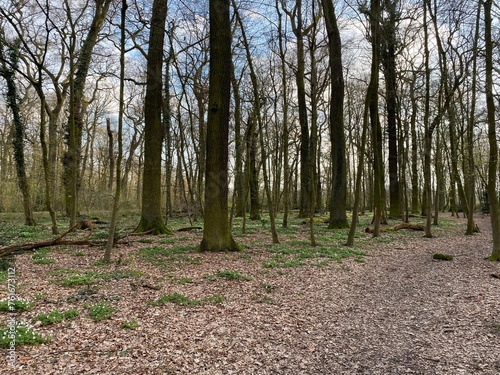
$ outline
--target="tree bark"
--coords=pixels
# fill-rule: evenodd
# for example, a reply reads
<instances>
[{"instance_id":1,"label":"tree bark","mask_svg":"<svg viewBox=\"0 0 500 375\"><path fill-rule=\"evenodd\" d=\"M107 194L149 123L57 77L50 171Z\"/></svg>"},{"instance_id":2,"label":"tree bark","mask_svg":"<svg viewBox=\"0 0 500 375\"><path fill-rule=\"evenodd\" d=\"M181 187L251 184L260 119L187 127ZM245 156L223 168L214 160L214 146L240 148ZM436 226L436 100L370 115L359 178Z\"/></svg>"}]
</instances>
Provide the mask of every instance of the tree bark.
<instances>
[{"instance_id":1,"label":"tree bark","mask_svg":"<svg viewBox=\"0 0 500 375\"><path fill-rule=\"evenodd\" d=\"M322 0L323 11L328 35L329 60L331 79L330 108L329 117L330 139L331 145L332 185L330 199L330 209L329 228L349 228L346 211L347 187L347 181L346 156L345 152L346 146L344 128L344 84L342 60L342 48L340 34L333 4L331 0Z\"/></svg>"},{"instance_id":2,"label":"tree bark","mask_svg":"<svg viewBox=\"0 0 500 375\"><path fill-rule=\"evenodd\" d=\"M163 49L167 8L167 3L163 0L154 0L149 41L149 47L147 59L147 77L145 103L145 135L144 168L142 190L142 209L140 222L134 232L143 232L151 230L153 234L170 233L163 221L161 209L161 177L162 127L161 115L162 103L162 77Z\"/></svg>"},{"instance_id":3,"label":"tree bark","mask_svg":"<svg viewBox=\"0 0 500 375\"><path fill-rule=\"evenodd\" d=\"M371 0L371 5L369 13L372 49L372 60L370 82L368 89L369 101L369 110L371 129L373 156L373 165L374 187L373 191L374 199L373 205L374 211L374 217L373 222L374 224L373 237L378 237L380 234L380 225L383 219L384 211L384 173L382 155L382 134L378 111L379 97L378 91L379 85L380 39L380 0Z\"/></svg>"},{"instance_id":4,"label":"tree bark","mask_svg":"<svg viewBox=\"0 0 500 375\"><path fill-rule=\"evenodd\" d=\"M396 52L397 42L396 38L397 18L397 6L398 0L384 0L384 9L387 14L387 19L383 20L381 33L382 35L382 46L381 61L384 69L387 118L388 146L389 189L389 216L392 218L401 218L400 195L400 191L398 175L398 156L397 133L397 98L396 75L397 71L396 62Z\"/></svg>"},{"instance_id":5,"label":"tree bark","mask_svg":"<svg viewBox=\"0 0 500 375\"><path fill-rule=\"evenodd\" d=\"M498 196L497 187L498 159L498 146L495 116L495 107L493 91L493 59L492 24L492 18L491 14L492 0L484 0L485 59L486 67L485 73L486 83L485 87L486 91L487 118L488 126L488 137L490 149L489 154L488 177L488 196L490 208L490 216L492 229L493 245L492 254L488 259L492 261L500 261L500 204Z\"/></svg>"},{"instance_id":6,"label":"tree bark","mask_svg":"<svg viewBox=\"0 0 500 375\"><path fill-rule=\"evenodd\" d=\"M228 217L228 143L230 112L231 60L231 43L232 37L230 19L230 0L210 0L209 4L210 24L210 43L209 104L207 128L206 169L205 183L204 222L203 238L200 247L200 251L237 251L241 250L232 237Z\"/></svg>"}]
</instances>

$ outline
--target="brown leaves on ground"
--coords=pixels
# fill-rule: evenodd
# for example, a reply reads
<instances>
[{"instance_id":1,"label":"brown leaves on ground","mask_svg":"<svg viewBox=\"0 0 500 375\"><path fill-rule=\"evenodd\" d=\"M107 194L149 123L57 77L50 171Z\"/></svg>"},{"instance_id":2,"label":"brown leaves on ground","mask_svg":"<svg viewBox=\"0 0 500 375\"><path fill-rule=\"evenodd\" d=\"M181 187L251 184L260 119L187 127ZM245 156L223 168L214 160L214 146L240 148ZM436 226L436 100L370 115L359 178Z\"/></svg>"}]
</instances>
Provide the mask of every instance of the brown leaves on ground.
<instances>
[{"instance_id":1,"label":"brown leaves on ground","mask_svg":"<svg viewBox=\"0 0 500 375\"><path fill-rule=\"evenodd\" d=\"M141 257L139 248L157 245L137 242L119 247L113 255L118 262L109 266L96 264L103 252L95 248L55 248L50 252L53 264L34 264L31 253L16 256L17 294L37 304L32 310L16 314L16 319L31 322L34 316L57 309L63 311L76 307L80 313L77 319L44 326L34 323L36 332L53 337L51 343L16 347L17 367L8 368L7 349L2 349L2 368L18 374L401 374L500 374L500 304L499 283L500 265L485 260L491 251L491 235L488 218L477 218L482 232L474 236L464 236L465 220L449 231L440 231L435 238L427 239L412 231L391 239L383 236L374 240L364 233L357 246L366 252L364 264L350 259L317 267L312 264L285 268L266 268L262 265L274 256L269 250L270 237L266 231L237 238L248 247L243 253L195 253L194 248L201 240L202 232L184 232L173 235L179 241L160 247L191 246L192 250L172 255L168 262L160 266ZM111 319L95 322L87 313L91 306L103 300L116 309ZM193 303L181 305L170 302L153 306L163 295L183 295ZM87 284L64 286L60 281L79 274ZM453 262L441 262L431 259L435 252L454 254ZM138 322L135 329L122 328L124 322ZM7 286L2 284L1 297L7 296ZM3 323L9 318L8 313L0 313ZM307 230L302 230L302 240L307 240ZM160 241L156 236L149 241Z\"/></svg>"}]
</instances>

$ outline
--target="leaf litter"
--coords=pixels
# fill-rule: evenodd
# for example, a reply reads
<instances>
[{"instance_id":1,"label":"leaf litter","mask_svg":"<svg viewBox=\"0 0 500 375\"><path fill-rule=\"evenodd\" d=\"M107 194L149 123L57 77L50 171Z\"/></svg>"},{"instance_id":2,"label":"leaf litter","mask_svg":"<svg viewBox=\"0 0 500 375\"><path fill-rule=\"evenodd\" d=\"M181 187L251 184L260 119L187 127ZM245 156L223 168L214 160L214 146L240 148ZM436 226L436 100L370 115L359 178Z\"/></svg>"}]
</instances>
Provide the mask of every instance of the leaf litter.
<instances>
[{"instance_id":1,"label":"leaf litter","mask_svg":"<svg viewBox=\"0 0 500 375\"><path fill-rule=\"evenodd\" d=\"M456 219L458 224L445 231L435 227L436 237L429 240L416 233L373 239L366 233L359 239L356 250L365 252L364 262L352 258L323 263L308 259L289 267L263 267L277 255L270 251L261 231L237 238L247 246L243 253L199 254L194 249L201 240L202 233L185 233L169 246L183 246L183 251L175 255L174 266L142 257L140 249L151 245L138 242L115 249L120 264L99 265L101 251L84 247L75 251L85 252L85 256L75 256L73 251L52 249L50 256L54 263L35 264L30 253L16 256L16 293L34 303L34 309L15 313L16 319L32 325L35 316L56 310L78 309L78 319L33 328L52 341L40 345L16 347L17 364L9 368L7 348L3 349L0 367L19 374L409 374L500 374L498 351L500 344L500 283L493 275L500 275L500 265L484 260L491 253L491 231L488 217L478 217L476 221L482 232L473 236L464 236L465 219ZM112 317L96 323L89 315L89 307L103 302L113 308ZM73 275L94 275L87 284L66 286L60 281ZM434 252L454 255L453 261L445 262L433 259ZM151 304L165 296L165 301L177 299L191 303ZM7 285L5 281L0 288L0 298L7 298ZM122 329L123 322L137 321L133 329ZM11 314L0 313L0 322L5 326ZM307 230L303 231L300 241L307 241ZM236 277L214 277L214 275L232 275Z\"/></svg>"}]
</instances>

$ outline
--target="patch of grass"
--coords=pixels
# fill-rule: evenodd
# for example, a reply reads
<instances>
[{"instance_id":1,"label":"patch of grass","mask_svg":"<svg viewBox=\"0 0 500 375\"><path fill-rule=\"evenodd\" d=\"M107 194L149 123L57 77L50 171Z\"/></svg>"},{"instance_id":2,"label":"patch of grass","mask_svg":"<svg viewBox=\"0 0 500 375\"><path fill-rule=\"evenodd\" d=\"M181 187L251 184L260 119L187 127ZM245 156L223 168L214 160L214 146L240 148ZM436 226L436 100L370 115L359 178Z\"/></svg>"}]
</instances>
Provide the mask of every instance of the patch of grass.
<instances>
[{"instance_id":1,"label":"patch of grass","mask_svg":"<svg viewBox=\"0 0 500 375\"><path fill-rule=\"evenodd\" d=\"M193 279L188 277L183 277L176 280L176 282L177 284L182 285L190 283L194 282L193 281Z\"/></svg>"},{"instance_id":2,"label":"patch of grass","mask_svg":"<svg viewBox=\"0 0 500 375\"><path fill-rule=\"evenodd\" d=\"M15 341L16 345L37 345L51 341L51 337L45 337L27 327L23 326L16 326L15 328L11 327L8 327L4 329L0 329L0 347L9 348L12 340L12 335L15 330Z\"/></svg>"},{"instance_id":3,"label":"patch of grass","mask_svg":"<svg viewBox=\"0 0 500 375\"><path fill-rule=\"evenodd\" d=\"M288 268L297 267L301 266L305 264L305 262L295 259L288 259L281 255L277 255L272 258L269 262L264 262L263 267L266 268Z\"/></svg>"},{"instance_id":4,"label":"patch of grass","mask_svg":"<svg viewBox=\"0 0 500 375\"><path fill-rule=\"evenodd\" d=\"M433 253L433 259L438 260L450 261L454 259L453 255L439 253L435 253L434 255Z\"/></svg>"},{"instance_id":5,"label":"patch of grass","mask_svg":"<svg viewBox=\"0 0 500 375\"><path fill-rule=\"evenodd\" d=\"M64 317L64 319L70 320L74 320L78 318L79 313L77 309L70 309L63 313Z\"/></svg>"},{"instance_id":6,"label":"patch of grass","mask_svg":"<svg viewBox=\"0 0 500 375\"><path fill-rule=\"evenodd\" d=\"M93 320L97 322L108 319L111 319L116 309L111 307L107 302L99 302L99 303L92 305L89 309L89 315Z\"/></svg>"},{"instance_id":7,"label":"patch of grass","mask_svg":"<svg viewBox=\"0 0 500 375\"><path fill-rule=\"evenodd\" d=\"M239 258L249 260L251 259L251 255L247 253L239 252L238 255Z\"/></svg>"},{"instance_id":8,"label":"patch of grass","mask_svg":"<svg viewBox=\"0 0 500 375\"><path fill-rule=\"evenodd\" d=\"M137 320L135 319L130 320L132 321L123 321L120 327L123 329L128 329L135 330L139 325Z\"/></svg>"},{"instance_id":9,"label":"patch of grass","mask_svg":"<svg viewBox=\"0 0 500 375\"><path fill-rule=\"evenodd\" d=\"M172 237L171 235L167 235L169 236L159 241L160 244L173 244L178 242L187 240L189 238L187 237L178 237L180 238Z\"/></svg>"},{"instance_id":10,"label":"patch of grass","mask_svg":"<svg viewBox=\"0 0 500 375\"><path fill-rule=\"evenodd\" d=\"M279 245L273 245L268 251L275 254L271 259L263 264L264 268L284 268L301 266L307 264L308 260L320 259L320 262L313 263L314 265L322 267L333 261L341 263L343 259L352 258L358 262L364 262L364 253L361 251L348 248L341 248L320 246L312 247L308 245L295 246Z\"/></svg>"},{"instance_id":11,"label":"patch of grass","mask_svg":"<svg viewBox=\"0 0 500 375\"><path fill-rule=\"evenodd\" d=\"M158 246L147 247L139 249L139 255L142 260L153 264L160 267L169 269L180 266L187 263L190 264L200 264L202 258L189 256L186 254L189 252L194 252L194 246L185 245L183 246L166 247Z\"/></svg>"},{"instance_id":12,"label":"patch of grass","mask_svg":"<svg viewBox=\"0 0 500 375\"><path fill-rule=\"evenodd\" d=\"M16 300L6 300L0 301L0 311L14 312L25 311L29 311L33 308L33 304L27 301L15 299Z\"/></svg>"},{"instance_id":13,"label":"patch of grass","mask_svg":"<svg viewBox=\"0 0 500 375\"><path fill-rule=\"evenodd\" d=\"M54 260L47 255L51 252L51 248L40 248L42 249L38 249L32 256L32 259L34 264L50 264L54 263Z\"/></svg>"},{"instance_id":14,"label":"patch of grass","mask_svg":"<svg viewBox=\"0 0 500 375\"><path fill-rule=\"evenodd\" d=\"M5 259L0 259L0 271L7 271L10 267L11 269L12 265L10 261Z\"/></svg>"},{"instance_id":15,"label":"patch of grass","mask_svg":"<svg viewBox=\"0 0 500 375\"><path fill-rule=\"evenodd\" d=\"M65 278L59 282L60 285L70 287L82 285L88 285L95 284L98 282L98 278L96 273L92 272L88 272L83 274L72 275L66 278Z\"/></svg>"},{"instance_id":16,"label":"patch of grass","mask_svg":"<svg viewBox=\"0 0 500 375\"><path fill-rule=\"evenodd\" d=\"M158 300L149 302L149 306L160 306L169 303L177 304L177 305L190 307L203 305L204 304L214 304L221 303L225 300L224 296L218 295L209 296L199 300L195 299L191 299L179 293L172 293L174 294L165 295L159 298Z\"/></svg>"},{"instance_id":17,"label":"patch of grass","mask_svg":"<svg viewBox=\"0 0 500 375\"><path fill-rule=\"evenodd\" d=\"M140 243L142 243L149 244L153 243L156 241L152 238L143 238L137 241Z\"/></svg>"},{"instance_id":18,"label":"patch of grass","mask_svg":"<svg viewBox=\"0 0 500 375\"><path fill-rule=\"evenodd\" d=\"M62 322L64 319L73 320L78 317L78 310L74 309L70 309L65 312L61 312L60 310L54 310L46 314L40 314L34 317L33 322L40 321L42 326L49 325Z\"/></svg>"}]
</instances>

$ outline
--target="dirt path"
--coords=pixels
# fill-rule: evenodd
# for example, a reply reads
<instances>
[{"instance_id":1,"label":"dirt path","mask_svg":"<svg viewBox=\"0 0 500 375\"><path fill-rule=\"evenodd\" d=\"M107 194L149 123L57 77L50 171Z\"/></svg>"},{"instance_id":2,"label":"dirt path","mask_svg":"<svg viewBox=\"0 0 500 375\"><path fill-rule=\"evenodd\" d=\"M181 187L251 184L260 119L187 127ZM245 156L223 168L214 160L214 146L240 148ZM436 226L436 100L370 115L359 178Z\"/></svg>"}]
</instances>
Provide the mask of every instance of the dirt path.
<instances>
[{"instance_id":1,"label":"dirt path","mask_svg":"<svg viewBox=\"0 0 500 375\"><path fill-rule=\"evenodd\" d=\"M350 296L343 310L329 322L324 347L316 358L321 359L324 366L320 373L406 374L500 374L500 358L497 353L500 346L500 281L490 276L500 272L500 265L482 260L491 253L489 222L478 218L479 225L484 232L472 237L454 237L431 239L420 239L399 249L381 250L374 260L368 260L363 273L357 273L350 283L342 285L342 290L332 291L333 297ZM456 256L452 262L434 261L431 256L435 252L451 253ZM336 340L328 340L328 336L339 338Z\"/></svg>"}]
</instances>

